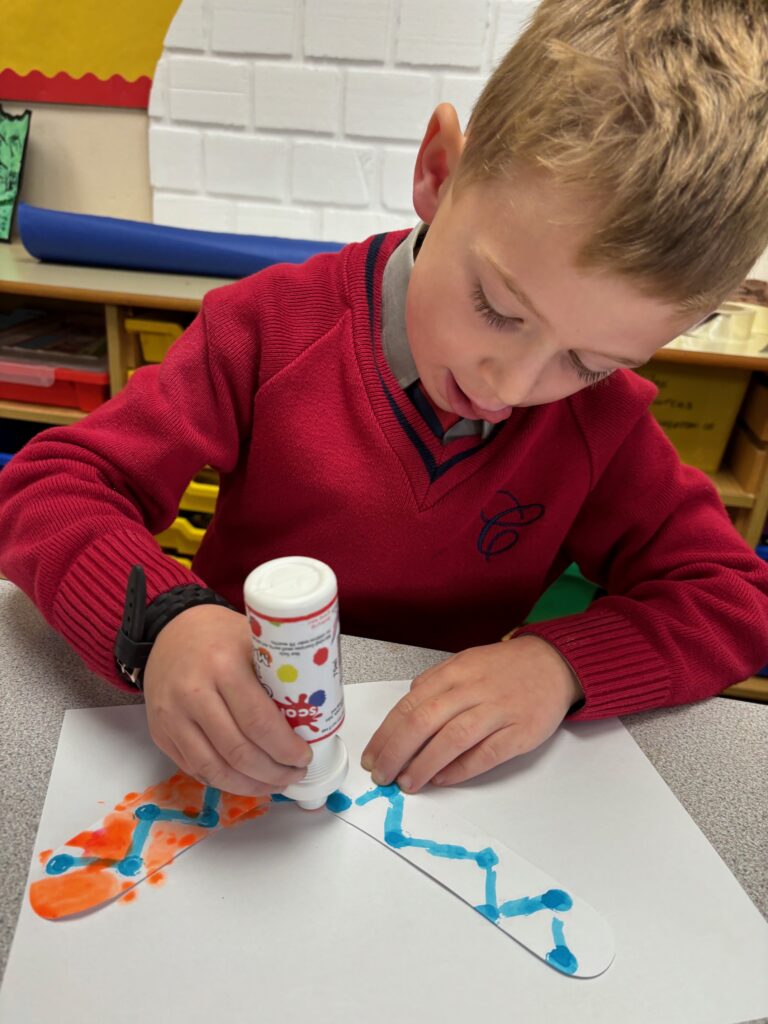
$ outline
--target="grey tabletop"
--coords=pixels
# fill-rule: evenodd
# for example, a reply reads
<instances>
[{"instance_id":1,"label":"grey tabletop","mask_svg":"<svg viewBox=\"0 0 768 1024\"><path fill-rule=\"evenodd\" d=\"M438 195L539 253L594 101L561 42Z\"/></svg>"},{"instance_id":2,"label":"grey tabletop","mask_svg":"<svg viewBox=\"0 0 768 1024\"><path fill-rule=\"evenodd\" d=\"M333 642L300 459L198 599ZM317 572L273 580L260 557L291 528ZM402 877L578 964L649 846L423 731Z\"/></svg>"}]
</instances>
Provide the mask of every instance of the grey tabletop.
<instances>
[{"instance_id":1,"label":"grey tabletop","mask_svg":"<svg viewBox=\"0 0 768 1024\"><path fill-rule=\"evenodd\" d=\"M0 580L0 699L2 703L2 740L0 744L0 774L3 786L3 807L14 811L0 815L0 975L4 970L20 905L64 712L73 708L140 703L142 699L116 690L89 672L59 636L45 622L24 594L7 581ZM697 704L623 717L633 737L729 867L764 916L768 916L768 765L768 707L722 697ZM341 638L345 683L410 678L446 656L441 652L351 637Z\"/></svg>"}]
</instances>

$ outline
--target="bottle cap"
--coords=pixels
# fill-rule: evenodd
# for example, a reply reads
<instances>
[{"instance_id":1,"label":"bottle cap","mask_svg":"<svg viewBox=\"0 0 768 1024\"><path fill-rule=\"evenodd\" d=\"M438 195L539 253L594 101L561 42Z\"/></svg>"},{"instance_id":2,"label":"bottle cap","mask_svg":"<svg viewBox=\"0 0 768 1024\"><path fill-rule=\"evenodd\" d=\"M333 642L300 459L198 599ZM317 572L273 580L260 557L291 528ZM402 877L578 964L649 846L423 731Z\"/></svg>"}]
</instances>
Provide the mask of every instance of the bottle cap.
<instances>
[{"instance_id":1,"label":"bottle cap","mask_svg":"<svg viewBox=\"0 0 768 1024\"><path fill-rule=\"evenodd\" d=\"M305 556L287 556L269 561L255 568L247 577L244 585L245 601L256 611L266 617L272 616L276 619L286 619L297 618L318 612L335 599L338 587L336 577L331 567L316 559Z\"/></svg>"},{"instance_id":2,"label":"bottle cap","mask_svg":"<svg viewBox=\"0 0 768 1024\"><path fill-rule=\"evenodd\" d=\"M303 779L286 787L282 792L284 796L296 801L301 808L308 810L314 810L322 807L329 796L342 785L347 775L349 763L348 753L345 745L339 736L335 735L314 746L313 751L314 756Z\"/></svg>"}]
</instances>

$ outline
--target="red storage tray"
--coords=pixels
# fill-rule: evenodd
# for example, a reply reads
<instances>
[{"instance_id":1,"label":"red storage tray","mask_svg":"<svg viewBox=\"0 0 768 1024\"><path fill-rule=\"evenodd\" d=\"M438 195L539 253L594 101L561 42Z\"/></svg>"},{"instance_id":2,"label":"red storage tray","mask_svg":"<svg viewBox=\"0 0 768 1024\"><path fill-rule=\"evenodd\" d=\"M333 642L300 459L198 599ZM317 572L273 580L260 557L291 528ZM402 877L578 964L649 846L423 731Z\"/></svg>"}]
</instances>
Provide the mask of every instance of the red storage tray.
<instances>
[{"instance_id":1,"label":"red storage tray","mask_svg":"<svg viewBox=\"0 0 768 1024\"><path fill-rule=\"evenodd\" d=\"M91 412L109 398L109 373L27 364L0 360L0 399L37 404L77 408L85 412Z\"/></svg>"}]
</instances>

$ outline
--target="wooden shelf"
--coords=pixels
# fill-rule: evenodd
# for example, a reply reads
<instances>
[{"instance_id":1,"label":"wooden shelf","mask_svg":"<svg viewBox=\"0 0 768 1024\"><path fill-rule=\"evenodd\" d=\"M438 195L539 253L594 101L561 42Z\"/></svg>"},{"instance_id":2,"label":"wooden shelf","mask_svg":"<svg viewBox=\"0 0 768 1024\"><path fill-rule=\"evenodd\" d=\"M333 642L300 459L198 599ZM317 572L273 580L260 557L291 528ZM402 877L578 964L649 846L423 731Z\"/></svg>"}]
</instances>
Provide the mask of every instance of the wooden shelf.
<instances>
[{"instance_id":1,"label":"wooden shelf","mask_svg":"<svg viewBox=\"0 0 768 1024\"><path fill-rule=\"evenodd\" d=\"M757 354L744 354L737 352L730 353L680 349L666 347L656 351L652 357L654 361L668 362L701 366L722 367L768 371L768 356Z\"/></svg>"},{"instance_id":2,"label":"wooden shelf","mask_svg":"<svg viewBox=\"0 0 768 1024\"><path fill-rule=\"evenodd\" d=\"M768 703L768 677L753 676L745 681L735 684L723 691L721 696Z\"/></svg>"},{"instance_id":3,"label":"wooden shelf","mask_svg":"<svg viewBox=\"0 0 768 1024\"><path fill-rule=\"evenodd\" d=\"M6 246L0 245L0 292L17 296L43 297L93 303L169 309L176 311L195 312L199 309L204 295L213 288L231 283L231 279L81 266L74 266L40 262L30 255L19 241Z\"/></svg>"},{"instance_id":4,"label":"wooden shelf","mask_svg":"<svg viewBox=\"0 0 768 1024\"><path fill-rule=\"evenodd\" d=\"M84 418L88 414L78 409L46 405L40 405L10 401L0 399L0 417L17 420L59 425L74 423Z\"/></svg>"},{"instance_id":5,"label":"wooden shelf","mask_svg":"<svg viewBox=\"0 0 768 1024\"><path fill-rule=\"evenodd\" d=\"M755 494L744 490L728 468L722 468L715 473L709 473L708 475L717 489L721 499L726 507L751 509L754 505L756 498Z\"/></svg>"}]
</instances>

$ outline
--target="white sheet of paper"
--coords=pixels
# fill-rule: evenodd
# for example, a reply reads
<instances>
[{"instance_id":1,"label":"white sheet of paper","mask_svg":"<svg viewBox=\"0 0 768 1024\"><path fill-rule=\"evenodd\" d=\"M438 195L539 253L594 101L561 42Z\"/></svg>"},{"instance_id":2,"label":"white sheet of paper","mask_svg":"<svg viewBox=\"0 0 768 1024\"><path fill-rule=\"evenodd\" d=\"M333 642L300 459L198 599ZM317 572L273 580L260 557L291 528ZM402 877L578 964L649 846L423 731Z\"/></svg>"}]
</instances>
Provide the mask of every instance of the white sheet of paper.
<instances>
[{"instance_id":1,"label":"white sheet of paper","mask_svg":"<svg viewBox=\"0 0 768 1024\"><path fill-rule=\"evenodd\" d=\"M608 972L587 981L555 972L392 851L325 811L309 815L285 804L242 826L214 834L169 864L165 885L136 887L137 900L65 922L45 922L24 902L0 998L1 1024L56 1020L58 1024L124 1024L161 1018L169 1024L264 1022L329 1024L434 1021L462 1024L475 1018L599 1024L731 1024L768 1015L768 925L620 723L613 721L568 725L540 749L459 788L426 792L423 803L458 814L576 892L606 918L616 937L616 959ZM143 788L170 774L173 765L152 745L141 706L67 711L35 847L35 857L98 818L128 791ZM353 760L407 683L372 683L348 688L344 737Z\"/></svg>"},{"instance_id":2,"label":"white sheet of paper","mask_svg":"<svg viewBox=\"0 0 768 1024\"><path fill-rule=\"evenodd\" d=\"M480 910L501 929L551 966L575 977L593 977L610 968L615 954L615 940L607 921L566 883L547 874L494 837L457 814L445 803L429 799L430 794L406 795L395 786L377 787L355 758L341 793L335 793L333 802L338 815L411 863L476 911Z\"/></svg>"}]
</instances>

